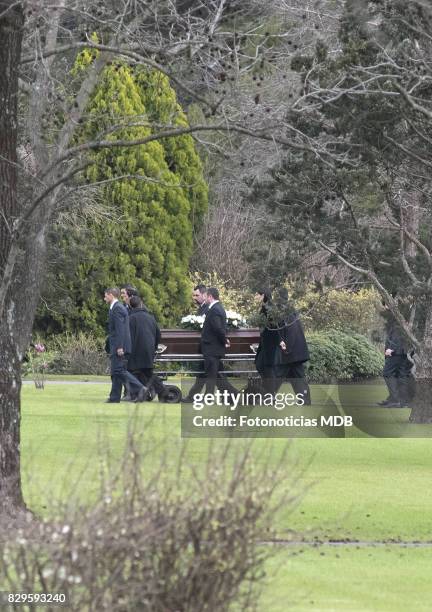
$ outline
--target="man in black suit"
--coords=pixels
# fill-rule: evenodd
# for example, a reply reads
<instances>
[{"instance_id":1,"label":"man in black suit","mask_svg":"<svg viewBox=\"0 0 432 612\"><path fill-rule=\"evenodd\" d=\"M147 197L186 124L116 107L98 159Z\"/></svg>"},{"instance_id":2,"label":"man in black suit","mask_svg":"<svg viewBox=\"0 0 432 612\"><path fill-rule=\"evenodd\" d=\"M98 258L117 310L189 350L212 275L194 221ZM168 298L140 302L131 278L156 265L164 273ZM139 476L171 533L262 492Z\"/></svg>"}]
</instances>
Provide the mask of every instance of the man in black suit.
<instances>
[{"instance_id":1,"label":"man in black suit","mask_svg":"<svg viewBox=\"0 0 432 612\"><path fill-rule=\"evenodd\" d=\"M137 401L143 401L147 392L147 387L142 384L137 378L127 371L127 356L131 350L131 342L127 310L125 306L119 302L120 292L119 288L109 288L105 290L104 300L109 306L108 333L108 346L110 355L112 388L107 403L120 403L122 384L131 389L131 391L137 394Z\"/></svg>"},{"instance_id":2,"label":"man in black suit","mask_svg":"<svg viewBox=\"0 0 432 612\"><path fill-rule=\"evenodd\" d=\"M408 355L410 351L407 345L407 341L402 330L387 305L383 302L383 308L381 314L385 321L386 338L385 341L385 364L383 372L383 376L388 389L388 396L386 400L378 403L378 405L393 408L406 407L414 397L415 393L415 389L413 385L414 379L411 372L413 364Z\"/></svg>"},{"instance_id":3,"label":"man in black suit","mask_svg":"<svg viewBox=\"0 0 432 612\"><path fill-rule=\"evenodd\" d=\"M207 291L207 299L208 309L202 330L201 341L201 349L204 359L204 367L206 382L206 393L213 394L215 386L222 391L226 390L230 393L234 394L238 394L238 390L230 384L222 373L223 367L222 360L225 355L226 348L229 347L229 341L226 337L226 314L222 305L219 300L219 291L215 288L209 288Z\"/></svg>"},{"instance_id":4,"label":"man in black suit","mask_svg":"<svg viewBox=\"0 0 432 612\"><path fill-rule=\"evenodd\" d=\"M134 374L144 385L153 387L160 400L164 400L168 394L160 378L153 373L154 365L154 359L158 345L161 339L161 335L160 330L155 318L143 304L141 300L138 296L131 296L129 300L130 312L129 319L129 323L131 338L131 350L128 362L128 370Z\"/></svg>"},{"instance_id":5,"label":"man in black suit","mask_svg":"<svg viewBox=\"0 0 432 612\"><path fill-rule=\"evenodd\" d=\"M295 394L299 394L303 399L305 405L311 405L311 400L310 389L306 379L304 365L310 358L309 352L302 324L299 315L290 304L288 300L288 293L284 287L279 290L279 302L277 306L283 318L277 330L279 345L276 349L274 366L276 378L276 385L274 392L276 393L285 379L291 383Z\"/></svg>"},{"instance_id":6,"label":"man in black suit","mask_svg":"<svg viewBox=\"0 0 432 612\"><path fill-rule=\"evenodd\" d=\"M196 362L192 362L194 367L199 373L196 377L195 381L188 393L186 397L181 400L185 402L193 402L194 394L200 393L205 384L205 380L204 361L198 361ZM192 294L192 298L197 307L196 316L205 316L208 311L209 306L206 301L207 293L206 285L199 284L194 287Z\"/></svg>"}]
</instances>

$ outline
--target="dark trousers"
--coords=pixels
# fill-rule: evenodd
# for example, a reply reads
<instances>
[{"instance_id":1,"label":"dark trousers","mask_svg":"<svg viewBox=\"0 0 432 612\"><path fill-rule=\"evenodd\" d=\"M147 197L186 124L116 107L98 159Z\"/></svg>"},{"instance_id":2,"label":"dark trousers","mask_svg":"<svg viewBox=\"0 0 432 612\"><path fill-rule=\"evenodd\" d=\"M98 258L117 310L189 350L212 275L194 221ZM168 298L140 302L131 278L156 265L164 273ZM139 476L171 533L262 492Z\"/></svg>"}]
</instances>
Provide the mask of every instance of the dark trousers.
<instances>
[{"instance_id":1,"label":"dark trousers","mask_svg":"<svg viewBox=\"0 0 432 612\"><path fill-rule=\"evenodd\" d=\"M127 370L127 360L125 357L121 357L117 355L110 355L111 373L112 386L109 398L112 401L120 401L122 388L122 384L133 393L137 394L143 386L141 382Z\"/></svg>"},{"instance_id":2,"label":"dark trousers","mask_svg":"<svg viewBox=\"0 0 432 612\"><path fill-rule=\"evenodd\" d=\"M259 372L262 380L262 389L264 393L269 393L273 395L275 394L282 383L276 376L275 370L273 366L263 366Z\"/></svg>"},{"instance_id":3,"label":"dark trousers","mask_svg":"<svg viewBox=\"0 0 432 612\"><path fill-rule=\"evenodd\" d=\"M407 355L394 355L385 357L385 364L383 372L383 376L388 389L389 395L386 401L405 404L413 397L411 381L412 377L411 373L412 363L408 360Z\"/></svg>"},{"instance_id":4,"label":"dark trousers","mask_svg":"<svg viewBox=\"0 0 432 612\"><path fill-rule=\"evenodd\" d=\"M166 390L161 379L156 375L154 373L154 368L140 368L142 369L132 371L133 373L144 385L148 387L152 386L159 397L166 395Z\"/></svg>"},{"instance_id":5,"label":"dark trousers","mask_svg":"<svg viewBox=\"0 0 432 612\"><path fill-rule=\"evenodd\" d=\"M205 378L206 394L213 394L216 386L222 392L226 390L230 393L238 394L238 390L234 386L230 384L226 377L222 372L223 370L222 357L214 356L204 355L204 364Z\"/></svg>"},{"instance_id":6,"label":"dark trousers","mask_svg":"<svg viewBox=\"0 0 432 612\"><path fill-rule=\"evenodd\" d=\"M206 376L204 368L204 360L196 363L196 368L203 371L197 375L194 383L190 389L187 395L187 399L193 399L193 397L201 392L206 383Z\"/></svg>"},{"instance_id":7,"label":"dark trousers","mask_svg":"<svg viewBox=\"0 0 432 612\"><path fill-rule=\"evenodd\" d=\"M284 380L287 380L291 385L295 394L299 394L304 400L304 405L310 405L311 403L310 389L305 377L304 362L295 362L283 365L277 367L277 376L275 393L278 391Z\"/></svg>"}]
</instances>

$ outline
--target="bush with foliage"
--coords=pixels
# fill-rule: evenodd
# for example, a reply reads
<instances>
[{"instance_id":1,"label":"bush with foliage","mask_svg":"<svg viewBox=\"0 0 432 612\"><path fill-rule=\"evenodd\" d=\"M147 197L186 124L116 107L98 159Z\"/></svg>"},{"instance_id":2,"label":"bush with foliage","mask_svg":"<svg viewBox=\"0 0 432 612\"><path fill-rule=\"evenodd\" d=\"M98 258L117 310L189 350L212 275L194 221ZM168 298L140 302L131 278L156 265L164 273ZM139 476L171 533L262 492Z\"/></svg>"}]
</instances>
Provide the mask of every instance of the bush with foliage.
<instances>
[{"instance_id":1,"label":"bush with foliage","mask_svg":"<svg viewBox=\"0 0 432 612\"><path fill-rule=\"evenodd\" d=\"M383 354L364 336L360 334L350 334L335 330L330 331L312 332L307 335L307 340L310 352L310 359L308 369L308 377L313 382L329 382L339 380L352 380L364 378L371 378L381 375L384 363Z\"/></svg>"},{"instance_id":2,"label":"bush with foliage","mask_svg":"<svg viewBox=\"0 0 432 612\"><path fill-rule=\"evenodd\" d=\"M68 611L75 612L108 610L114 612L138 610L152 612L182 611L201 612L255 610L262 581L264 560L278 551L275 547L263 547L260 542L273 536L275 520L278 510L293 502L292 477L287 477L287 451L277 460L254 460L250 445L235 455L232 445L209 447L208 459L199 467L187 466L182 452L176 469L170 469L167 462L174 450L171 443L166 457L159 444L153 450L146 441L136 439L127 445L118 472L105 481L96 504L80 508L74 498L55 510L54 503L50 513L57 518L25 522L18 531L5 524L0 527L0 583L7 592L61 593L66 595ZM139 449L148 457L161 456L157 463L144 464ZM100 457L102 467L108 463Z\"/></svg>"},{"instance_id":3,"label":"bush with foliage","mask_svg":"<svg viewBox=\"0 0 432 612\"><path fill-rule=\"evenodd\" d=\"M105 351L105 339L81 332L75 335L67 334L53 338L52 349L58 357L51 362L50 371L54 373L101 375L107 374L109 370L107 355Z\"/></svg>"},{"instance_id":4,"label":"bush with foliage","mask_svg":"<svg viewBox=\"0 0 432 612\"><path fill-rule=\"evenodd\" d=\"M44 355L46 366L45 372L51 374L102 375L108 374L109 368L108 360L105 350L105 340L90 334L80 332L75 335L67 333L63 335L53 336L45 343L47 349ZM23 364L23 376L32 376L32 368L31 359L26 359Z\"/></svg>"},{"instance_id":5,"label":"bush with foliage","mask_svg":"<svg viewBox=\"0 0 432 612\"><path fill-rule=\"evenodd\" d=\"M372 338L376 330L382 329L383 324L379 314L378 307L380 303L380 297L373 288L363 288L356 291L351 291L344 289L331 289L320 291L309 285L299 296L295 301L297 309L302 313L302 319L306 329L312 331L333 329L343 331L349 330ZM295 289L291 290L296 294Z\"/></svg>"}]
</instances>

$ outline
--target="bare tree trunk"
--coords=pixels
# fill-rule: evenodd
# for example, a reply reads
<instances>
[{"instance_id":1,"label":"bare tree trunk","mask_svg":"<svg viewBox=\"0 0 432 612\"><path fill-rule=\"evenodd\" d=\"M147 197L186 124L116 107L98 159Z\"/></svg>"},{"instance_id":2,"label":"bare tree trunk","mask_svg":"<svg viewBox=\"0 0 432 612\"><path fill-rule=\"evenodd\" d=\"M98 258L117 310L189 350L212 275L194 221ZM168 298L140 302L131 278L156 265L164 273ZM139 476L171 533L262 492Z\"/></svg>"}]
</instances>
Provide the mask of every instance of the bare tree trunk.
<instances>
[{"instance_id":1,"label":"bare tree trunk","mask_svg":"<svg viewBox=\"0 0 432 612\"><path fill-rule=\"evenodd\" d=\"M422 198L420 193L416 191L403 192L403 203L402 208L404 224L409 233L419 239L419 233L421 217L421 202ZM406 256L413 259L417 253L417 247L413 242L408 240L406 246Z\"/></svg>"},{"instance_id":2,"label":"bare tree trunk","mask_svg":"<svg viewBox=\"0 0 432 612\"><path fill-rule=\"evenodd\" d=\"M410 421L416 423L432 423L432 303L429 299L428 310L425 327L424 340L421 351L416 358L416 394L410 416Z\"/></svg>"},{"instance_id":3,"label":"bare tree trunk","mask_svg":"<svg viewBox=\"0 0 432 612\"><path fill-rule=\"evenodd\" d=\"M19 207L17 197L17 140L18 128L17 113L18 91L18 69L21 53L23 17L22 6L12 0L0 0L0 174L0 275L4 274L6 261L12 242L12 226L19 213ZM6 510L10 512L24 505L21 489L20 470L20 360L14 340L15 334L15 304L10 294L6 301L6 315L0 323L0 512Z\"/></svg>"},{"instance_id":4,"label":"bare tree trunk","mask_svg":"<svg viewBox=\"0 0 432 612\"><path fill-rule=\"evenodd\" d=\"M20 374L20 363L15 346L6 326L0 326L0 333L0 516L5 512L10 514L18 507L24 507L21 489L20 466L20 391L21 387Z\"/></svg>"}]
</instances>

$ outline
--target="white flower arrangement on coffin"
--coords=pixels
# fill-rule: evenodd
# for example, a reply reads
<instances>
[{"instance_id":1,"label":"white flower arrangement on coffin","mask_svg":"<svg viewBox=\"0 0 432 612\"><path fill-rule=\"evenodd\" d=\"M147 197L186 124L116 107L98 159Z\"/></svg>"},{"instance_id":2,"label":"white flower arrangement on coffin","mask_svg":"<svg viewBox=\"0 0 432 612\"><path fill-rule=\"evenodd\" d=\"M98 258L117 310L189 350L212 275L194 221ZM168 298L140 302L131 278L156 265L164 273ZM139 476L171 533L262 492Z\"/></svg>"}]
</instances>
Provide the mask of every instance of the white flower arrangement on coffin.
<instances>
[{"instance_id":1,"label":"white flower arrangement on coffin","mask_svg":"<svg viewBox=\"0 0 432 612\"><path fill-rule=\"evenodd\" d=\"M186 329L195 330L200 331L204 324L205 316L191 314L186 316L182 317L181 322L181 326Z\"/></svg>"},{"instance_id":2,"label":"white flower arrangement on coffin","mask_svg":"<svg viewBox=\"0 0 432 612\"><path fill-rule=\"evenodd\" d=\"M234 311L227 310L226 312L227 322L227 327L233 329L238 329L242 328L247 327L246 319L241 315L238 313Z\"/></svg>"},{"instance_id":3,"label":"white flower arrangement on coffin","mask_svg":"<svg viewBox=\"0 0 432 612\"><path fill-rule=\"evenodd\" d=\"M180 325L185 329L200 331L203 327L205 318L205 316L195 315L192 314L182 317ZM234 311L230 311L226 311L227 323L227 327L230 329L239 329L247 326L245 318L238 313Z\"/></svg>"}]
</instances>

